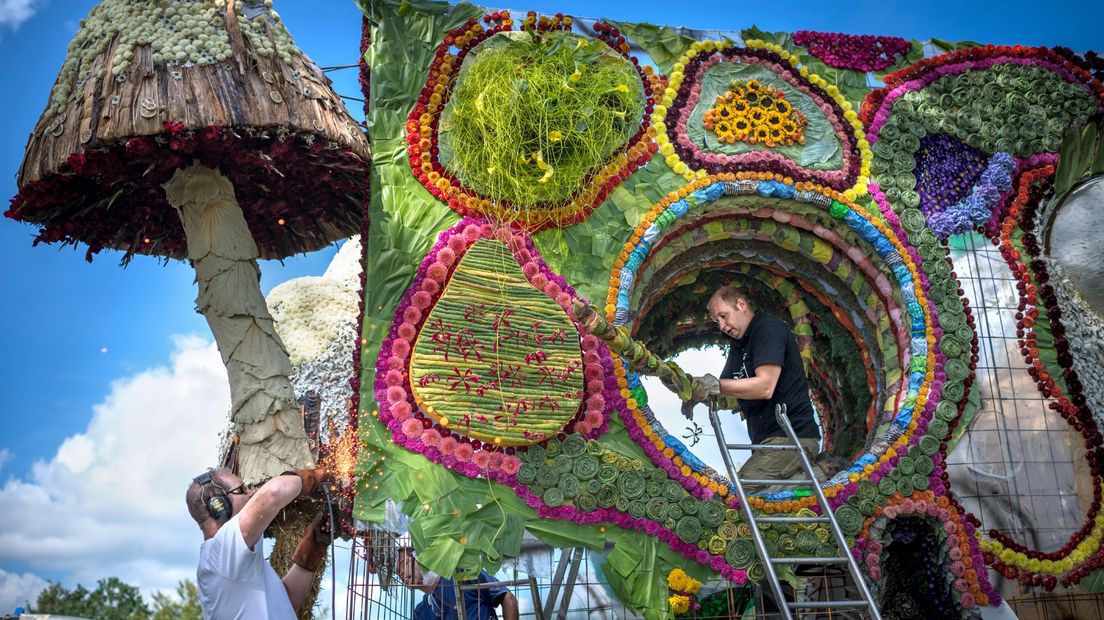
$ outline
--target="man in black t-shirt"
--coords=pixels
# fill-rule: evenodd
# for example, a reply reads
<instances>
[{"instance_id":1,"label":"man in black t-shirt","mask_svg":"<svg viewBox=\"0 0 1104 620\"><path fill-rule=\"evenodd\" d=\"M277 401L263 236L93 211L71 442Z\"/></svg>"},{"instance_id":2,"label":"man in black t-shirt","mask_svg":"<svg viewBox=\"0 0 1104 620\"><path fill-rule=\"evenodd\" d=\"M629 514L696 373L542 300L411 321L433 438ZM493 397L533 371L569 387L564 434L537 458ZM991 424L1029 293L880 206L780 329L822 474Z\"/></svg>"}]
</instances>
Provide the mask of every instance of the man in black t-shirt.
<instances>
[{"instance_id":1,"label":"man in black t-shirt","mask_svg":"<svg viewBox=\"0 0 1104 620\"><path fill-rule=\"evenodd\" d=\"M806 377L796 341L787 325L778 318L755 313L746 296L732 285L718 289L707 304L710 315L721 331L732 339L728 358L719 380L708 374L698 380L713 397L718 394L736 397L747 424L752 444L789 444L789 440L775 418L775 405L785 404L790 421L808 458L812 461L818 453L820 433L815 420ZM755 450L738 474L743 479L763 479L786 480L801 471L800 457L792 450ZM773 488L756 485L744 485L749 492L762 492Z\"/></svg>"}]
</instances>

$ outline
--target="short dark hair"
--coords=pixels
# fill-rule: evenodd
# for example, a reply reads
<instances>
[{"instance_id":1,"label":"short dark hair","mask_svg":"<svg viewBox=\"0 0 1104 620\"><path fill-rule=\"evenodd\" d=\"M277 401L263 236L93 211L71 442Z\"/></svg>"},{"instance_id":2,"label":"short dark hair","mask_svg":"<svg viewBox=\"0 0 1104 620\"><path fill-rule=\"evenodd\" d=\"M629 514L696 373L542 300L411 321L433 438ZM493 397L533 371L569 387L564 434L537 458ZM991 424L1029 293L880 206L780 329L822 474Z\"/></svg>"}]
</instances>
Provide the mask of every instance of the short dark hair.
<instances>
[{"instance_id":1,"label":"short dark hair","mask_svg":"<svg viewBox=\"0 0 1104 620\"><path fill-rule=\"evenodd\" d=\"M734 285L729 284L721 287L714 292L711 299L719 298L726 303L734 307L739 299L743 299L750 309L752 306L750 299L741 289Z\"/></svg>"}]
</instances>

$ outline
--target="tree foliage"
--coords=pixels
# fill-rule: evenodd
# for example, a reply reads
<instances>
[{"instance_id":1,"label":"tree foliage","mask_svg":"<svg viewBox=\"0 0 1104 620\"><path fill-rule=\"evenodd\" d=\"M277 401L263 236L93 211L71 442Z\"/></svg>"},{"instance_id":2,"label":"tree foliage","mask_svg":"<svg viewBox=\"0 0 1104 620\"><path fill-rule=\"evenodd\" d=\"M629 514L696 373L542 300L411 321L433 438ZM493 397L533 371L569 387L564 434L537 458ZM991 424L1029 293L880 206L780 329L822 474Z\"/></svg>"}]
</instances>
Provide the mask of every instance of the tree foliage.
<instances>
[{"instance_id":1,"label":"tree foliage","mask_svg":"<svg viewBox=\"0 0 1104 620\"><path fill-rule=\"evenodd\" d=\"M101 620L149 620L150 612L144 601L138 588L125 583L115 577L98 580L95 590L88 590L82 584L71 590L58 583L52 583L41 592L34 607L34 613L66 615Z\"/></svg>"},{"instance_id":2,"label":"tree foliage","mask_svg":"<svg viewBox=\"0 0 1104 620\"><path fill-rule=\"evenodd\" d=\"M153 593L153 612L143 599L138 588L123 582L115 577L98 580L96 589L90 591L81 584L70 590L59 583L52 583L40 593L31 613L67 615L98 620L203 620L197 586L192 580L182 580L176 585L175 596L164 592Z\"/></svg>"}]
</instances>

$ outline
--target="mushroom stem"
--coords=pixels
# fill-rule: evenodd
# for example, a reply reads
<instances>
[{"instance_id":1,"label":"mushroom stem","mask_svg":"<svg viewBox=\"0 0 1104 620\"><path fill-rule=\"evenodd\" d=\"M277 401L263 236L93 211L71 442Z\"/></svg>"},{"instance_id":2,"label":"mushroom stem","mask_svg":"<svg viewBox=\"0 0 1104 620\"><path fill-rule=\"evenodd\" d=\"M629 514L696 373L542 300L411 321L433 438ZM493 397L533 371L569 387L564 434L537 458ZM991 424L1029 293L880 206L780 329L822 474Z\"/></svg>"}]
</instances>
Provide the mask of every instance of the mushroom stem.
<instances>
[{"instance_id":1,"label":"mushroom stem","mask_svg":"<svg viewBox=\"0 0 1104 620\"><path fill-rule=\"evenodd\" d=\"M177 170L172 179L164 184L167 200L178 212L187 238L188 256L195 270L198 287L197 308L206 318L228 371L231 394L231 420L239 437L239 474L246 484L256 484L287 470L314 466L302 418L289 378L292 369L288 354L276 331L259 285L258 251L235 195L232 183L218 171L196 163L187 168Z\"/></svg>"}]
</instances>

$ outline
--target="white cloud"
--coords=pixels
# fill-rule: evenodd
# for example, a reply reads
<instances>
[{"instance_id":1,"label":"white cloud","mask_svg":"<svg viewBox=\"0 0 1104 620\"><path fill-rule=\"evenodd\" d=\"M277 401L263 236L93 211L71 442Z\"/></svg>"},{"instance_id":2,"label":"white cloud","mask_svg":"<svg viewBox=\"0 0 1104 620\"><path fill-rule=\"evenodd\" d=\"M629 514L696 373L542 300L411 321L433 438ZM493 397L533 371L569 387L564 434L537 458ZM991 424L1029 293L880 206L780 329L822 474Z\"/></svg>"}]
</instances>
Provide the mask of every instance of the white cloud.
<instances>
[{"instance_id":1,"label":"white cloud","mask_svg":"<svg viewBox=\"0 0 1104 620\"><path fill-rule=\"evenodd\" d=\"M6 449L0 449L0 470L1 472L4 466L12 457L12 455L10 451Z\"/></svg>"},{"instance_id":2,"label":"white cloud","mask_svg":"<svg viewBox=\"0 0 1104 620\"><path fill-rule=\"evenodd\" d=\"M28 603L33 603L37 598L39 593L48 585L47 581L31 573L15 574L0 569L0 613L6 614L11 612L17 607L24 606Z\"/></svg>"},{"instance_id":3,"label":"white cloud","mask_svg":"<svg viewBox=\"0 0 1104 620\"><path fill-rule=\"evenodd\" d=\"M683 437L689 434L689 430L695 422L702 432L698 443L690 448L694 455L723 475L727 472L710 422L706 405L699 405L695 408L693 421L686 420L681 413L682 401L662 384L658 378L643 377L642 382L648 395L648 403L659 421L669 433L689 447L693 441ZM708 374L719 375L725 365L726 355L722 349L716 347L688 350L672 358L685 372L697 376ZM728 443L750 443L745 422L741 421L738 415L728 411L721 411L718 416ZM737 468L751 455L745 451L731 453Z\"/></svg>"},{"instance_id":4,"label":"white cloud","mask_svg":"<svg viewBox=\"0 0 1104 620\"><path fill-rule=\"evenodd\" d=\"M32 16L38 8L38 0L0 0L0 26L8 26L14 29L18 28L21 24Z\"/></svg>"},{"instance_id":5,"label":"white cloud","mask_svg":"<svg viewBox=\"0 0 1104 620\"><path fill-rule=\"evenodd\" d=\"M85 430L64 440L52 460L36 462L27 478L8 478L0 488L0 566L16 566L61 577L63 584L93 586L98 579L115 576L142 589L147 595L158 590L171 590L179 580L193 577L202 535L187 513L183 496L192 477L217 461L218 435L224 427L229 401L229 389L225 369L216 348L209 340L191 335L178 337L169 366L149 369L113 382L105 400L93 407L93 415ZM0 574L0 593L16 595L35 579L35 575ZM4 610L5 598L0 596L0 612Z\"/></svg>"}]
</instances>

